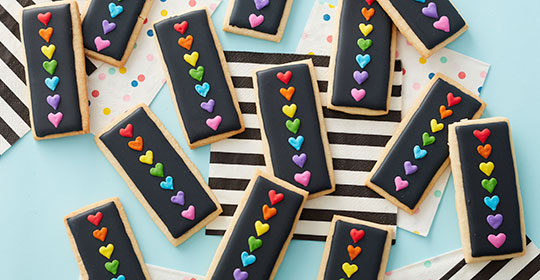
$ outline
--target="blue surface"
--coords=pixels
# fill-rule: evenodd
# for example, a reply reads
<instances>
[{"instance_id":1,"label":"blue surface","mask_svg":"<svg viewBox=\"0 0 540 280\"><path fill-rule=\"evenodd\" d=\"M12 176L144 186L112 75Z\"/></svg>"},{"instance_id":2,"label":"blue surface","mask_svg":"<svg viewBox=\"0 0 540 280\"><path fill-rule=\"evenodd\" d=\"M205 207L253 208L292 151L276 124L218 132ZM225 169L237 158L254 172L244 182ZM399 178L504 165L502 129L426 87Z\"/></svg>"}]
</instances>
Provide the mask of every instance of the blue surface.
<instances>
[{"instance_id":1,"label":"blue surface","mask_svg":"<svg viewBox=\"0 0 540 280\"><path fill-rule=\"evenodd\" d=\"M213 236L205 236L203 230L178 247L173 247L158 229L132 194L125 183L97 148L91 135L36 142L29 133L0 159L0 259L1 279L76 279L79 271L69 244L63 222L64 215L81 207L112 196L120 197L147 263L204 275L221 238ZM537 48L539 44L537 19L540 6L539 1L525 1L518 10L510 4L503 4L485 0L474 1L454 0L455 4L468 22L470 29L448 47L457 51L490 63L492 67L483 90L483 98L488 104L484 117L505 116L511 121L524 206L527 231L532 240L540 242L540 219L533 216L540 211L540 190L536 181L537 164L540 153L535 139L539 137L537 115L540 99L535 85L538 81L538 63ZM392 248L388 269L393 269L461 247L455 209L453 183L450 181L429 236L424 238L399 229L397 244ZM221 42L226 50L248 50L274 52L294 52L312 6L312 0L295 0L284 38L280 44L224 33L220 29L226 9L226 0L217 10L213 17ZM309 241L292 241L276 279L315 279L325 243ZM207 178L208 173L209 147L203 147L191 152L186 145L166 86L150 106Z\"/></svg>"}]
</instances>

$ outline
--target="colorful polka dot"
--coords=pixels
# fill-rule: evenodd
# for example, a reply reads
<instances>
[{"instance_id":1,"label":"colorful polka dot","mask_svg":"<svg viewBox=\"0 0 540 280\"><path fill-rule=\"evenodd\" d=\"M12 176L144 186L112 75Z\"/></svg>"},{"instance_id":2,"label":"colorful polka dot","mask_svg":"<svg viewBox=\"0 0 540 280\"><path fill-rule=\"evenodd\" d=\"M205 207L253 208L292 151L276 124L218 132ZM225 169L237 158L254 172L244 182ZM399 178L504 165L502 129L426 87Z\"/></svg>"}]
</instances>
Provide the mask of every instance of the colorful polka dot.
<instances>
[{"instance_id":1,"label":"colorful polka dot","mask_svg":"<svg viewBox=\"0 0 540 280\"><path fill-rule=\"evenodd\" d=\"M132 88L133 87L137 87L138 86L138 82L135 80L134 79L131 83Z\"/></svg>"},{"instance_id":2,"label":"colorful polka dot","mask_svg":"<svg viewBox=\"0 0 540 280\"><path fill-rule=\"evenodd\" d=\"M210 10L213 11L217 8L217 7L216 3L212 3L211 5L210 3Z\"/></svg>"},{"instance_id":3,"label":"colorful polka dot","mask_svg":"<svg viewBox=\"0 0 540 280\"><path fill-rule=\"evenodd\" d=\"M330 16L329 14L324 14L323 17L324 22L325 21L329 21L331 17Z\"/></svg>"},{"instance_id":4,"label":"colorful polka dot","mask_svg":"<svg viewBox=\"0 0 540 280\"><path fill-rule=\"evenodd\" d=\"M440 59L440 62L444 64L445 63L447 62L447 58L444 56L443 55Z\"/></svg>"},{"instance_id":5,"label":"colorful polka dot","mask_svg":"<svg viewBox=\"0 0 540 280\"><path fill-rule=\"evenodd\" d=\"M328 43L332 43L333 37L332 35L329 35L326 39Z\"/></svg>"},{"instance_id":6,"label":"colorful polka dot","mask_svg":"<svg viewBox=\"0 0 540 280\"><path fill-rule=\"evenodd\" d=\"M463 72L460 72L458 73L458 77L461 79L465 79L466 77L466 73L462 71Z\"/></svg>"},{"instance_id":7,"label":"colorful polka dot","mask_svg":"<svg viewBox=\"0 0 540 280\"><path fill-rule=\"evenodd\" d=\"M154 57L152 54L148 54L146 58L147 58L148 61L153 61Z\"/></svg>"},{"instance_id":8,"label":"colorful polka dot","mask_svg":"<svg viewBox=\"0 0 540 280\"><path fill-rule=\"evenodd\" d=\"M131 96L126 94L126 95L123 96L123 100L126 102L129 102L131 98Z\"/></svg>"},{"instance_id":9,"label":"colorful polka dot","mask_svg":"<svg viewBox=\"0 0 540 280\"><path fill-rule=\"evenodd\" d=\"M405 75L406 73L406 72L405 68L402 68L402 75Z\"/></svg>"},{"instance_id":10,"label":"colorful polka dot","mask_svg":"<svg viewBox=\"0 0 540 280\"><path fill-rule=\"evenodd\" d=\"M413 230L413 233L419 235L420 234L419 231L415 230L414 232Z\"/></svg>"},{"instance_id":11,"label":"colorful polka dot","mask_svg":"<svg viewBox=\"0 0 540 280\"><path fill-rule=\"evenodd\" d=\"M396 49L395 53L395 57L398 58L399 57L399 53Z\"/></svg>"},{"instance_id":12,"label":"colorful polka dot","mask_svg":"<svg viewBox=\"0 0 540 280\"><path fill-rule=\"evenodd\" d=\"M483 88L481 85L478 89L478 93L482 93L481 92Z\"/></svg>"},{"instance_id":13,"label":"colorful polka dot","mask_svg":"<svg viewBox=\"0 0 540 280\"><path fill-rule=\"evenodd\" d=\"M392 275L392 271L389 271L385 272L385 275L389 276Z\"/></svg>"},{"instance_id":14,"label":"colorful polka dot","mask_svg":"<svg viewBox=\"0 0 540 280\"><path fill-rule=\"evenodd\" d=\"M107 107L103 109L103 113L106 115L109 115L111 113L111 109Z\"/></svg>"},{"instance_id":15,"label":"colorful polka dot","mask_svg":"<svg viewBox=\"0 0 540 280\"><path fill-rule=\"evenodd\" d=\"M312 52L308 52L308 55L314 55L316 53Z\"/></svg>"},{"instance_id":16,"label":"colorful polka dot","mask_svg":"<svg viewBox=\"0 0 540 280\"><path fill-rule=\"evenodd\" d=\"M305 31L302 35L302 39L307 39L308 37L308 33L305 33Z\"/></svg>"},{"instance_id":17,"label":"colorful polka dot","mask_svg":"<svg viewBox=\"0 0 540 280\"><path fill-rule=\"evenodd\" d=\"M442 194L442 193L440 190L436 190L434 193L434 195L435 197L440 198Z\"/></svg>"},{"instance_id":18,"label":"colorful polka dot","mask_svg":"<svg viewBox=\"0 0 540 280\"><path fill-rule=\"evenodd\" d=\"M147 34L149 37L153 37L153 30L151 29L150 28L147 32Z\"/></svg>"},{"instance_id":19,"label":"colorful polka dot","mask_svg":"<svg viewBox=\"0 0 540 280\"><path fill-rule=\"evenodd\" d=\"M482 71L480 74L481 79L482 78L486 78L487 74L487 72L486 71Z\"/></svg>"},{"instance_id":20,"label":"colorful polka dot","mask_svg":"<svg viewBox=\"0 0 540 280\"><path fill-rule=\"evenodd\" d=\"M433 73L429 73L428 76L429 79L432 79L433 78L435 74Z\"/></svg>"},{"instance_id":21,"label":"colorful polka dot","mask_svg":"<svg viewBox=\"0 0 540 280\"><path fill-rule=\"evenodd\" d=\"M196 5L196 1L194 0L190 0L188 3L190 7L194 7Z\"/></svg>"},{"instance_id":22,"label":"colorful polka dot","mask_svg":"<svg viewBox=\"0 0 540 280\"><path fill-rule=\"evenodd\" d=\"M427 268L431 267L432 263L430 260L428 260L424 262L424 266Z\"/></svg>"},{"instance_id":23,"label":"colorful polka dot","mask_svg":"<svg viewBox=\"0 0 540 280\"><path fill-rule=\"evenodd\" d=\"M417 208L413 214L418 214L420 212L420 208L421 207Z\"/></svg>"},{"instance_id":24,"label":"colorful polka dot","mask_svg":"<svg viewBox=\"0 0 540 280\"><path fill-rule=\"evenodd\" d=\"M162 2L166 2L168 0L159 0Z\"/></svg>"},{"instance_id":25,"label":"colorful polka dot","mask_svg":"<svg viewBox=\"0 0 540 280\"><path fill-rule=\"evenodd\" d=\"M105 73L101 73L98 75L98 79L101 80L105 80L106 76L106 74Z\"/></svg>"},{"instance_id":26,"label":"colorful polka dot","mask_svg":"<svg viewBox=\"0 0 540 280\"><path fill-rule=\"evenodd\" d=\"M427 62L426 58L422 57L419 58L419 63L421 64L425 64Z\"/></svg>"},{"instance_id":27,"label":"colorful polka dot","mask_svg":"<svg viewBox=\"0 0 540 280\"><path fill-rule=\"evenodd\" d=\"M111 69L110 67L108 71L110 75L114 75L116 71L115 68L111 67Z\"/></svg>"},{"instance_id":28,"label":"colorful polka dot","mask_svg":"<svg viewBox=\"0 0 540 280\"><path fill-rule=\"evenodd\" d=\"M410 46L411 46L411 43L407 40L406 39L406 44Z\"/></svg>"},{"instance_id":29,"label":"colorful polka dot","mask_svg":"<svg viewBox=\"0 0 540 280\"><path fill-rule=\"evenodd\" d=\"M138 75L137 79L139 82L143 82L145 80L145 76L143 74L139 74L141 75Z\"/></svg>"},{"instance_id":30,"label":"colorful polka dot","mask_svg":"<svg viewBox=\"0 0 540 280\"><path fill-rule=\"evenodd\" d=\"M168 13L167 10L163 9L165 10L163 10L159 13L163 16L167 16Z\"/></svg>"},{"instance_id":31,"label":"colorful polka dot","mask_svg":"<svg viewBox=\"0 0 540 280\"><path fill-rule=\"evenodd\" d=\"M335 5L331 4L329 4L327 5L331 8L335 8Z\"/></svg>"},{"instance_id":32,"label":"colorful polka dot","mask_svg":"<svg viewBox=\"0 0 540 280\"><path fill-rule=\"evenodd\" d=\"M421 86L420 83L417 82L413 84L413 89L415 90L419 90Z\"/></svg>"},{"instance_id":33,"label":"colorful polka dot","mask_svg":"<svg viewBox=\"0 0 540 280\"><path fill-rule=\"evenodd\" d=\"M120 67L122 68L119 68L119 73L121 74L125 74L127 71L128 70L124 67Z\"/></svg>"},{"instance_id":34,"label":"colorful polka dot","mask_svg":"<svg viewBox=\"0 0 540 280\"><path fill-rule=\"evenodd\" d=\"M95 98L99 97L99 93L100 94L98 90L93 90L91 93L91 95Z\"/></svg>"},{"instance_id":35,"label":"colorful polka dot","mask_svg":"<svg viewBox=\"0 0 540 280\"><path fill-rule=\"evenodd\" d=\"M148 18L146 18L143 23L144 24L146 24L148 22Z\"/></svg>"}]
</instances>

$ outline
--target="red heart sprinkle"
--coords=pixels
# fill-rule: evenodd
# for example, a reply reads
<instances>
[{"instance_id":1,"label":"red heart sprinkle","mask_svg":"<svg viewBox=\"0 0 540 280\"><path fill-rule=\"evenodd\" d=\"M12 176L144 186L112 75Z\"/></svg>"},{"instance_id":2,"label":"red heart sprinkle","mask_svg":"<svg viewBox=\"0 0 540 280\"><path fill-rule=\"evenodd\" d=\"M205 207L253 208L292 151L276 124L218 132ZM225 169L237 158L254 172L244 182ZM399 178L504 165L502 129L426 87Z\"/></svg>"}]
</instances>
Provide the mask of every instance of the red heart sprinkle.
<instances>
[{"instance_id":1,"label":"red heart sprinkle","mask_svg":"<svg viewBox=\"0 0 540 280\"><path fill-rule=\"evenodd\" d=\"M37 19L41 22L46 26L47 26L51 18L51 12L46 12L45 14L41 13L40 12L37 16Z\"/></svg>"},{"instance_id":2,"label":"red heart sprinkle","mask_svg":"<svg viewBox=\"0 0 540 280\"><path fill-rule=\"evenodd\" d=\"M366 2L368 5L372 5L372 3L376 0L366 0Z\"/></svg>"},{"instance_id":3,"label":"red heart sprinkle","mask_svg":"<svg viewBox=\"0 0 540 280\"><path fill-rule=\"evenodd\" d=\"M124 128L122 128L119 130L119 134L124 137L131 138L133 137L133 128L132 124L126 124L128 125Z\"/></svg>"},{"instance_id":4,"label":"red heart sprinkle","mask_svg":"<svg viewBox=\"0 0 540 280\"><path fill-rule=\"evenodd\" d=\"M94 215L88 215L88 218L87 216L88 221L96 226L98 226L103 217L103 214L100 212L98 212Z\"/></svg>"},{"instance_id":5,"label":"red heart sprinkle","mask_svg":"<svg viewBox=\"0 0 540 280\"><path fill-rule=\"evenodd\" d=\"M276 193L276 191L274 190L270 190L268 193L269 198L272 205L274 205L282 201L284 197L285 196L281 193Z\"/></svg>"},{"instance_id":6,"label":"red heart sprinkle","mask_svg":"<svg viewBox=\"0 0 540 280\"><path fill-rule=\"evenodd\" d=\"M183 35L186 31L188 27L188 23L187 21L183 21L183 22L174 24L174 28L175 30Z\"/></svg>"},{"instance_id":7,"label":"red heart sprinkle","mask_svg":"<svg viewBox=\"0 0 540 280\"><path fill-rule=\"evenodd\" d=\"M290 71L286 71L286 73L284 74L281 72L277 73L276 77L281 81L286 84L288 84L292 76L292 72Z\"/></svg>"},{"instance_id":8,"label":"red heart sprinkle","mask_svg":"<svg viewBox=\"0 0 540 280\"><path fill-rule=\"evenodd\" d=\"M460 103L461 101L461 97L454 97L453 93L448 93L447 96L448 106L449 108Z\"/></svg>"},{"instance_id":9,"label":"red heart sprinkle","mask_svg":"<svg viewBox=\"0 0 540 280\"><path fill-rule=\"evenodd\" d=\"M489 129L486 128L481 131L477 130L475 130L473 131L473 135L483 143L485 143L485 142L490 135L491 133Z\"/></svg>"},{"instance_id":10,"label":"red heart sprinkle","mask_svg":"<svg viewBox=\"0 0 540 280\"><path fill-rule=\"evenodd\" d=\"M358 230L353 228L352 230L351 228L350 235L353 240L355 244L356 243L360 240L365 236L365 231L363 230Z\"/></svg>"}]
</instances>

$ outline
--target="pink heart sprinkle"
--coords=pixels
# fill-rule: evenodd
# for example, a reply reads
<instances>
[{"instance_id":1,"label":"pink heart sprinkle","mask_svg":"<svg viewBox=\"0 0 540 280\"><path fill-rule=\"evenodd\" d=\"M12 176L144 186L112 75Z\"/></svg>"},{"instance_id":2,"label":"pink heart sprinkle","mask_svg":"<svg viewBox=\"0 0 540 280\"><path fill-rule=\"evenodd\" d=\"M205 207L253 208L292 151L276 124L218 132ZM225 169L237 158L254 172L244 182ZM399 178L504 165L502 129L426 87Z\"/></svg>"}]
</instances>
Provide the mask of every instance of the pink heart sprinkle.
<instances>
[{"instance_id":1,"label":"pink heart sprinkle","mask_svg":"<svg viewBox=\"0 0 540 280\"><path fill-rule=\"evenodd\" d=\"M207 126L209 127L215 131L217 130L219 126L222 121L222 117L219 115L215 116L217 117L212 118L208 118L206 121Z\"/></svg>"},{"instance_id":2,"label":"pink heart sprinkle","mask_svg":"<svg viewBox=\"0 0 540 280\"><path fill-rule=\"evenodd\" d=\"M249 17L249 21L252 28L254 28L258 26L264 22L264 17L265 16L261 15L258 16L252 13Z\"/></svg>"},{"instance_id":3,"label":"pink heart sprinkle","mask_svg":"<svg viewBox=\"0 0 540 280\"><path fill-rule=\"evenodd\" d=\"M505 243L506 239L506 235L504 233L500 233L497 235L492 234L488 235L488 240L494 247L499 248Z\"/></svg>"},{"instance_id":4,"label":"pink heart sprinkle","mask_svg":"<svg viewBox=\"0 0 540 280\"><path fill-rule=\"evenodd\" d=\"M451 31L450 30L449 24L449 20L447 16L442 16L439 20L433 23L434 28L447 32Z\"/></svg>"},{"instance_id":5,"label":"pink heart sprinkle","mask_svg":"<svg viewBox=\"0 0 540 280\"><path fill-rule=\"evenodd\" d=\"M304 186L305 187L307 187L309 183L311 175L311 172L309 171L305 171L302 173L296 173L294 176L295 181Z\"/></svg>"},{"instance_id":6,"label":"pink heart sprinkle","mask_svg":"<svg viewBox=\"0 0 540 280\"><path fill-rule=\"evenodd\" d=\"M396 188L396 191L399 191L408 187L409 184L408 181L404 180L399 176L396 176L394 180Z\"/></svg>"},{"instance_id":7,"label":"pink heart sprinkle","mask_svg":"<svg viewBox=\"0 0 540 280\"><path fill-rule=\"evenodd\" d=\"M359 89L354 88L352 89L351 90L351 94L354 99L358 102L362 100L365 96L366 95L366 91L363 89L357 90Z\"/></svg>"},{"instance_id":8,"label":"pink heart sprinkle","mask_svg":"<svg viewBox=\"0 0 540 280\"><path fill-rule=\"evenodd\" d=\"M110 44L111 44L109 40L104 40L99 36L97 36L94 40L94 42L96 46L98 52L99 52L104 49L110 46Z\"/></svg>"},{"instance_id":9,"label":"pink heart sprinkle","mask_svg":"<svg viewBox=\"0 0 540 280\"><path fill-rule=\"evenodd\" d=\"M53 113L49 113L48 116L48 120L57 128L59 124L62 120L63 116L63 113L62 112L58 112L54 114Z\"/></svg>"},{"instance_id":10,"label":"pink heart sprinkle","mask_svg":"<svg viewBox=\"0 0 540 280\"><path fill-rule=\"evenodd\" d=\"M182 211L181 215L185 218L189 220L194 220L195 216L195 207L192 205L190 205L187 210Z\"/></svg>"}]
</instances>

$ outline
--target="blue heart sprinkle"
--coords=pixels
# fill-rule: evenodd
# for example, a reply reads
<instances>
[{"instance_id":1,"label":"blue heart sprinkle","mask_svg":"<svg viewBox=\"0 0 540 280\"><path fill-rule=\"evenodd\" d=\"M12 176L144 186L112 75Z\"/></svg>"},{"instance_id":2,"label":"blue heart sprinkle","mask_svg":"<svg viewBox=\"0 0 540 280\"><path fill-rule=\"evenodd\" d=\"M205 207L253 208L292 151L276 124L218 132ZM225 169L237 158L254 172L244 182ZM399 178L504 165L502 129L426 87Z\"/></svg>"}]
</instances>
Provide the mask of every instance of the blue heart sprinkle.
<instances>
[{"instance_id":1,"label":"blue heart sprinkle","mask_svg":"<svg viewBox=\"0 0 540 280\"><path fill-rule=\"evenodd\" d=\"M491 210L495 211L500 201L499 197L496 195L495 195L490 198L491 197L487 197L489 196L484 197L484 201L485 205L489 207Z\"/></svg>"},{"instance_id":2,"label":"blue heart sprinkle","mask_svg":"<svg viewBox=\"0 0 540 280\"><path fill-rule=\"evenodd\" d=\"M244 267L246 267L252 264L256 261L256 256L248 254L246 251L243 251L241 254L241 260Z\"/></svg>"},{"instance_id":3,"label":"blue heart sprinkle","mask_svg":"<svg viewBox=\"0 0 540 280\"><path fill-rule=\"evenodd\" d=\"M172 190L174 189L173 184L173 177L169 176L167 176L165 180L160 183L161 188L164 189L168 190Z\"/></svg>"},{"instance_id":4,"label":"blue heart sprinkle","mask_svg":"<svg viewBox=\"0 0 540 280\"><path fill-rule=\"evenodd\" d=\"M413 149L414 156L416 160L424 158L427 154L427 151L422 149L421 149L419 145L416 145Z\"/></svg>"},{"instance_id":5,"label":"blue heart sprinkle","mask_svg":"<svg viewBox=\"0 0 540 280\"><path fill-rule=\"evenodd\" d=\"M55 76L51 77L53 78L47 78L45 79L45 83L50 90L55 91L59 82L59 77Z\"/></svg>"},{"instance_id":6,"label":"blue heart sprinkle","mask_svg":"<svg viewBox=\"0 0 540 280\"><path fill-rule=\"evenodd\" d=\"M110 3L108 7L110 12L111 17L114 18L123 12L123 7L114 3Z\"/></svg>"},{"instance_id":7,"label":"blue heart sprinkle","mask_svg":"<svg viewBox=\"0 0 540 280\"><path fill-rule=\"evenodd\" d=\"M425 0L414 0L417 2L424 3L427 1Z\"/></svg>"},{"instance_id":8,"label":"blue heart sprinkle","mask_svg":"<svg viewBox=\"0 0 540 280\"><path fill-rule=\"evenodd\" d=\"M288 141L290 145L298 151L299 151L304 141L304 137L300 135L301 136L295 137L297 138L292 137L288 138Z\"/></svg>"},{"instance_id":9,"label":"blue heart sprinkle","mask_svg":"<svg viewBox=\"0 0 540 280\"><path fill-rule=\"evenodd\" d=\"M111 280L126 280L126 279L124 275L121 275L116 278L111 278Z\"/></svg>"},{"instance_id":10,"label":"blue heart sprinkle","mask_svg":"<svg viewBox=\"0 0 540 280\"><path fill-rule=\"evenodd\" d=\"M359 65L362 69L366 67L366 65L370 63L371 59L371 58L369 54L361 55L363 54L359 54L356 56L356 60Z\"/></svg>"},{"instance_id":11,"label":"blue heart sprinkle","mask_svg":"<svg viewBox=\"0 0 540 280\"><path fill-rule=\"evenodd\" d=\"M195 87L196 92L203 97L206 97L210 89L210 84L209 84L206 82L205 81L202 85L196 84Z\"/></svg>"}]
</instances>

